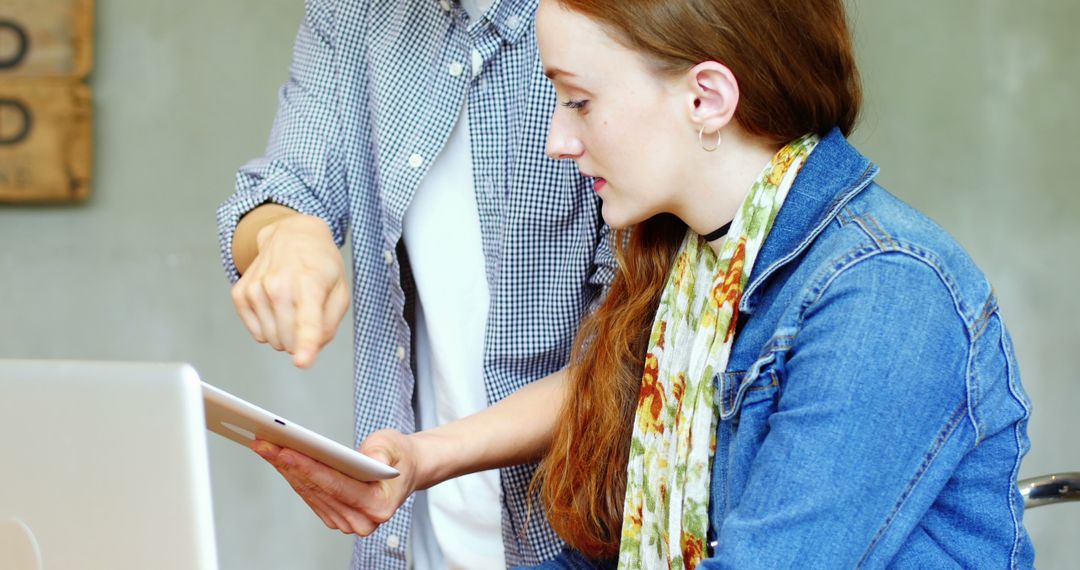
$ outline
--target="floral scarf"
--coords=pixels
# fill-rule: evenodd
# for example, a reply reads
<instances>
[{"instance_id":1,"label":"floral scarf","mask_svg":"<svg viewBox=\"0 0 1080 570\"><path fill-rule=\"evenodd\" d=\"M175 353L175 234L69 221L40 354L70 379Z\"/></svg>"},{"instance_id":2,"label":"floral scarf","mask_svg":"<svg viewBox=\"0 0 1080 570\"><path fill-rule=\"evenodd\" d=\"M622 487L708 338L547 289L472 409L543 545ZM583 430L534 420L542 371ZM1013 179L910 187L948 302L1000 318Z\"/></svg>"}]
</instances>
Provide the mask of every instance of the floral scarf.
<instances>
[{"instance_id":1,"label":"floral scarf","mask_svg":"<svg viewBox=\"0 0 1080 570\"><path fill-rule=\"evenodd\" d=\"M619 560L619 570L674 568L693 569L706 557L710 477L717 421L714 375L726 369L736 327L739 304L755 260L798 173L820 138L810 133L783 147L760 174L733 220L719 257L702 238L690 230L684 239L668 277L650 335L630 451Z\"/></svg>"}]
</instances>

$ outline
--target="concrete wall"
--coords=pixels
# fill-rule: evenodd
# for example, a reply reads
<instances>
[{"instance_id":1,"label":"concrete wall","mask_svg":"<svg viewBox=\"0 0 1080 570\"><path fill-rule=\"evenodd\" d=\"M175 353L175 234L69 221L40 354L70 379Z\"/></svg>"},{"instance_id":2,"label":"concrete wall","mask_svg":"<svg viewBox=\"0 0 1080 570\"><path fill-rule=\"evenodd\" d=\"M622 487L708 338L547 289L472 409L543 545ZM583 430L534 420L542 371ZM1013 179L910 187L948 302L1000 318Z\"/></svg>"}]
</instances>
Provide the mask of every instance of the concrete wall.
<instances>
[{"instance_id":1,"label":"concrete wall","mask_svg":"<svg viewBox=\"0 0 1080 570\"><path fill-rule=\"evenodd\" d=\"M300 0L196 0L170 3L162 0L99 0L96 69L93 78L96 123L94 195L88 204L72 207L0 208L0 357L191 361L205 379L343 442L351 442L351 352L346 341L331 349L310 373L294 371L287 358L251 341L236 318L218 257L214 210L232 187L236 166L262 152L276 105L276 88L286 78L292 40L304 8ZM222 570L345 568L351 553L352 540L323 526L280 478L255 455L211 433L209 442L219 554Z\"/></svg>"},{"instance_id":2,"label":"concrete wall","mask_svg":"<svg viewBox=\"0 0 1080 570\"><path fill-rule=\"evenodd\" d=\"M0 356L190 361L211 381L344 442L351 441L350 339L347 329L312 372L295 372L284 357L250 341L233 313L218 259L213 211L230 190L236 165L260 153L276 106L276 87L286 76L292 38L302 13L301 0L190 0L101 0L98 7L97 60L93 81L97 125L95 195L89 203L74 207L0 207ZM1080 406L1080 383L1069 356L1080 350L1075 331L1080 305L1073 286L1080 276L1080 199L1070 174L1080 118L1074 103L1080 90L1080 62L1071 33L1080 18L1080 4L1066 0L863 2L851 5L869 104L854 141L883 167L882 183L947 227L972 253L996 285L1036 410L1029 430L1034 443L1021 475L1080 469L1080 444L1072 436L1080 423L1072 412ZM327 530L260 459L213 435L210 440L219 552L223 570L346 567L352 540ZM1068 505L1031 511L1027 518L1042 568L1075 567L1070 539L1080 534L1080 506Z\"/></svg>"}]
</instances>

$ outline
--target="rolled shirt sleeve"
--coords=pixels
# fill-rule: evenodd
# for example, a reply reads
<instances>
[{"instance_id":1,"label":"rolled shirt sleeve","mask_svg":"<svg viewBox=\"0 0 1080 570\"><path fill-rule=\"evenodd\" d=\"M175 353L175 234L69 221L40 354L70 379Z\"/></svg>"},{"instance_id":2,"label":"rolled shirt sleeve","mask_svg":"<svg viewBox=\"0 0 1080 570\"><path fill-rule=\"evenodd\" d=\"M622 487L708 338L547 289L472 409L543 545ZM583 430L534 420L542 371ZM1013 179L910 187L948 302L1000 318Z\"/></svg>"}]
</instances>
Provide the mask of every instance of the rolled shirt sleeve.
<instances>
[{"instance_id":1,"label":"rolled shirt sleeve","mask_svg":"<svg viewBox=\"0 0 1080 570\"><path fill-rule=\"evenodd\" d=\"M326 1L307 2L305 17L296 38L289 80L280 88L278 109L265 155L244 165L237 174L235 193L220 206L217 212L221 256L228 276L233 283L240 277L232 256L232 241L239 220L252 209L267 202L286 206L305 214L317 216L326 221L338 246L344 243L347 209L344 162L340 151L341 125L336 104L337 74L335 69L338 64L333 36L333 7Z\"/></svg>"}]
</instances>

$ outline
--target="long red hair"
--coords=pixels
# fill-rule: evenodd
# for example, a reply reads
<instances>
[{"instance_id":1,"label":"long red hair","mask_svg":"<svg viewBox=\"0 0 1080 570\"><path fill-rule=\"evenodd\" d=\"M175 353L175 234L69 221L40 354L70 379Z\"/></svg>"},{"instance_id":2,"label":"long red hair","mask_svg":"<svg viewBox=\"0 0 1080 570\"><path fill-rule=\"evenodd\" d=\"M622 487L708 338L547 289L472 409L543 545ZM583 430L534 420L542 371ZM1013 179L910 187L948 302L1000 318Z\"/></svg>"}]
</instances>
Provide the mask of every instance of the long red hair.
<instances>
[{"instance_id":1,"label":"long red hair","mask_svg":"<svg viewBox=\"0 0 1080 570\"><path fill-rule=\"evenodd\" d=\"M741 96L735 119L747 132L782 144L809 132L824 134L838 126L847 135L854 127L861 104L861 87L842 0L557 0L563 7L582 14L600 24L613 37L647 57L659 74L681 74L702 61L718 61L730 68L739 82ZM673 258L688 227L672 215L659 215L613 237L619 269L602 305L582 323L572 356L568 395L549 449L534 480L552 527L571 546L592 558L612 558L618 554L630 442L651 326Z\"/></svg>"}]
</instances>

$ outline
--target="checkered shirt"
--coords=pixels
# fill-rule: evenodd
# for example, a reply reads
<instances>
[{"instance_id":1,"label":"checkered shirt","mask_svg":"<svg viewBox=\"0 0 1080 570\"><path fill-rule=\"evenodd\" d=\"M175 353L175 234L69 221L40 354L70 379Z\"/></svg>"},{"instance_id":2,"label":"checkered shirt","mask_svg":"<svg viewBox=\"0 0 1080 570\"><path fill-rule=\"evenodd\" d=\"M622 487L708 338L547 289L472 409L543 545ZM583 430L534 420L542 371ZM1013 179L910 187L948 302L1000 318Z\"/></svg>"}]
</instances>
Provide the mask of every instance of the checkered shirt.
<instances>
[{"instance_id":1,"label":"checkered shirt","mask_svg":"<svg viewBox=\"0 0 1080 570\"><path fill-rule=\"evenodd\" d=\"M348 236L352 246L355 356L355 423L357 444L373 431L390 427L406 432L415 430L412 314L415 292L402 239L402 218L418 185L447 140L463 106L467 106L476 193L490 302L484 353L484 382L490 403L498 401L525 385L565 366L579 321L610 283L615 269L597 199L572 162L550 160L543 155L549 117L558 102L539 62L533 24L537 0L496 0L484 16L471 24L462 7L449 0L310 0L296 41L290 79L280 90L279 107L265 156L240 168L236 191L218 210L222 258L232 281L239 278L230 250L238 219L258 205L271 201L326 220L339 247ZM508 565L535 564L556 555L561 545L534 500L530 517L527 489L534 467L520 466L501 470L503 535ZM404 569L412 505L411 498L386 525L355 545L354 568ZM445 231L454 232L454 220L446 220Z\"/></svg>"}]
</instances>

